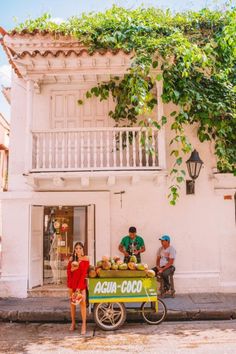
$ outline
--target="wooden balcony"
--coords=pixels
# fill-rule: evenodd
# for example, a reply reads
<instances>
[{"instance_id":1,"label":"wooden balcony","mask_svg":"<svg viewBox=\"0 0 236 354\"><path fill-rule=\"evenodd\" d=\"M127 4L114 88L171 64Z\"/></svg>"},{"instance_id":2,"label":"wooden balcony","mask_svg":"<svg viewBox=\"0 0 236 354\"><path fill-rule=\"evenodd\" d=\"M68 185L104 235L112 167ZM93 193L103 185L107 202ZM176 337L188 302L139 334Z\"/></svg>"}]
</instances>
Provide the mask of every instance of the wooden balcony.
<instances>
[{"instance_id":1,"label":"wooden balcony","mask_svg":"<svg viewBox=\"0 0 236 354\"><path fill-rule=\"evenodd\" d=\"M125 127L119 128L115 128L86 128L57 130L37 131L32 132L32 167L31 172L77 171L84 171L147 170L160 170L158 155L158 130L136 127Z\"/></svg>"}]
</instances>

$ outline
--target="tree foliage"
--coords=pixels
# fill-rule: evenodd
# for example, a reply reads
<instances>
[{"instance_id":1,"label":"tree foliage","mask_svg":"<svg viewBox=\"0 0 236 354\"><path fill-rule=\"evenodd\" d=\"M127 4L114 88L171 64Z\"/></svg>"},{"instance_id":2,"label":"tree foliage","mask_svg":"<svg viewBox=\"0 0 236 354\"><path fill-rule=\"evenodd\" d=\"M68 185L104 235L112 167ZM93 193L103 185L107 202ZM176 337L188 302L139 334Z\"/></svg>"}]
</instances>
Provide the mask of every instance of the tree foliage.
<instances>
[{"instance_id":1,"label":"tree foliage","mask_svg":"<svg viewBox=\"0 0 236 354\"><path fill-rule=\"evenodd\" d=\"M93 88L87 93L87 97L93 95L98 96L102 99L107 99L110 92L116 101L116 108L110 115L117 121L129 119L130 124L136 124L138 115L143 115L147 117L157 104L153 89L156 80L163 80L163 91L162 100L166 103L172 102L180 108L171 114L173 121L171 128L176 135L170 142L173 146L172 154L176 160L171 172L175 177L175 182L171 187L171 203L175 204L178 194L178 184L184 179L184 171L180 170L183 154L191 151L191 145L184 132L185 126L194 123L198 123L198 136L200 141L213 140L215 144L215 153L217 157L217 167L220 172L235 172L236 162L236 8L227 8L223 11L212 11L208 9L204 9L197 12L190 11L183 13L172 14L169 10L165 11L155 8L129 10L115 6L103 13L96 13L84 14L79 17L72 17L59 25L54 23L48 13L35 20L29 19L15 29L19 32L26 28L30 31L38 30L51 32L55 35L59 33L76 37L81 43L88 47L91 53L98 50L121 50L134 53L131 68L123 78L114 77L108 82L104 82ZM171 118L161 117L160 122L152 121L153 125L158 129ZM159 73L155 73L156 68L162 69ZM146 124L150 125L149 118Z\"/></svg>"}]
</instances>

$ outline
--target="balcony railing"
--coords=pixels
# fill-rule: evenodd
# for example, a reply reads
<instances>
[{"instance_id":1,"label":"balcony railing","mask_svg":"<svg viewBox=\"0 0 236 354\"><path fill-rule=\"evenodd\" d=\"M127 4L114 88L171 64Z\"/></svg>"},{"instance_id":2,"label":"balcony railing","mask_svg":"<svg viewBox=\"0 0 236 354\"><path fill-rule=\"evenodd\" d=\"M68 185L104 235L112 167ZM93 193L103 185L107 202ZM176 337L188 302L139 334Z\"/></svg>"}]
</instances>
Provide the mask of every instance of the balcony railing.
<instances>
[{"instance_id":1,"label":"balcony railing","mask_svg":"<svg viewBox=\"0 0 236 354\"><path fill-rule=\"evenodd\" d=\"M32 132L32 172L55 171L81 171L112 170L155 170L159 169L158 162L158 135L157 130L137 127L123 127L121 128L88 128L40 131L36 131Z\"/></svg>"}]
</instances>

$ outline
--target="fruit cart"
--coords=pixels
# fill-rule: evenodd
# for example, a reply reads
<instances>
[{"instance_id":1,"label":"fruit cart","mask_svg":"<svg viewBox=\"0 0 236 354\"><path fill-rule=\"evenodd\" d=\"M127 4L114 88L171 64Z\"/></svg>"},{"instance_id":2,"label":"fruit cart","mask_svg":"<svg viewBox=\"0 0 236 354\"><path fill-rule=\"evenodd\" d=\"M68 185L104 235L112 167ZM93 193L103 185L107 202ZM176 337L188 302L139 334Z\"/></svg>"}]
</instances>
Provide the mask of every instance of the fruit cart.
<instances>
[{"instance_id":1,"label":"fruit cart","mask_svg":"<svg viewBox=\"0 0 236 354\"><path fill-rule=\"evenodd\" d=\"M158 298L158 284L156 278L149 278L144 271L116 271L109 270L105 271L101 271L98 278L88 278L89 298L89 303L94 304L93 308L94 320L99 327L104 330L115 330L121 327L125 321L127 312L131 310L140 312L144 320L149 324L158 325L166 318L167 312L166 306L163 301ZM135 307L130 308L130 303L135 304ZM141 305L136 304L141 302Z\"/></svg>"}]
</instances>

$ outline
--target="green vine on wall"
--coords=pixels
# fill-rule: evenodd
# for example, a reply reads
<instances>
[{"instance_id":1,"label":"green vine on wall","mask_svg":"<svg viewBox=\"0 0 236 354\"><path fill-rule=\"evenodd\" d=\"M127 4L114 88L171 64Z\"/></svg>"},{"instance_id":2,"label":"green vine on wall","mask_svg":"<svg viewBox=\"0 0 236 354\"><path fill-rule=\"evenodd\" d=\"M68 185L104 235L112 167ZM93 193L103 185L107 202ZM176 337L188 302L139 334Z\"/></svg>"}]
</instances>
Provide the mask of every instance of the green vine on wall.
<instances>
[{"instance_id":1,"label":"green vine on wall","mask_svg":"<svg viewBox=\"0 0 236 354\"><path fill-rule=\"evenodd\" d=\"M139 115L144 116L143 125L148 126L152 125L157 129L169 122L174 135L170 142L172 148L171 155L175 157L175 161L170 173L173 177L173 183L170 189L170 203L174 205L179 195L179 184L185 179L185 172L181 167L184 155L190 152L192 148L185 133L185 127L194 123L198 126L198 137L201 142L210 140L214 141L217 160L217 167L220 172L232 172L236 175L236 9L227 7L222 11L204 9L197 12L190 11L185 13L172 14L169 10L165 11L154 8L129 10L115 6L103 13L96 13L84 14L80 17L73 17L59 25L55 24L47 13L36 20L29 19L15 29L19 32L26 28L30 31L39 30L52 32L55 36L59 33L76 37L79 41L88 47L91 53L97 50L114 50L121 49L125 52L134 53L131 67L123 78L114 77L110 81L99 84L86 93L88 98L94 95L103 100L112 95L116 103L114 111L109 114L116 122L125 121L132 125L136 123ZM157 104L153 88L157 80L163 80L163 90L162 99L164 103L173 102L178 108L167 117L161 117L160 121L150 120L150 114Z\"/></svg>"}]
</instances>

